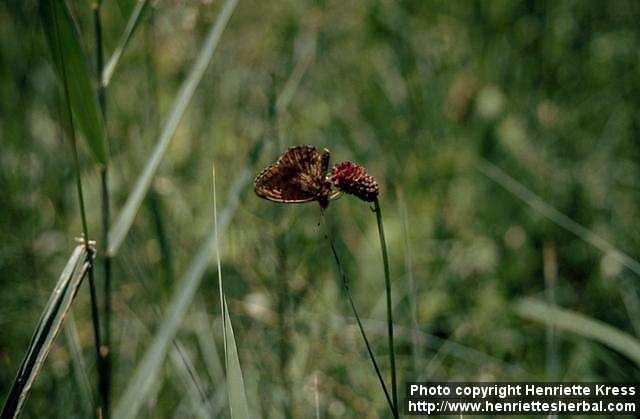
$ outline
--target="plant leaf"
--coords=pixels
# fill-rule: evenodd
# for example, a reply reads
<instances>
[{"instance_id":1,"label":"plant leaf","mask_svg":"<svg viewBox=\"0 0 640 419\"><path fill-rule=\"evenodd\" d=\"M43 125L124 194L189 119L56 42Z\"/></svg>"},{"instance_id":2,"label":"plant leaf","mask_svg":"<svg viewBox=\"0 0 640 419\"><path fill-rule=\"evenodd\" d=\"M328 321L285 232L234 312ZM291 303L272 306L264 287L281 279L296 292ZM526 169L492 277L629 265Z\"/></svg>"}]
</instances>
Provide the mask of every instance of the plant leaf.
<instances>
[{"instance_id":1,"label":"plant leaf","mask_svg":"<svg viewBox=\"0 0 640 419\"><path fill-rule=\"evenodd\" d=\"M132 419L136 417L153 384L157 377L164 360L167 350L192 302L213 252L217 245L216 235L211 231L207 239L201 246L183 277L177 285L168 308L151 343L137 367L122 396L114 409L113 417L123 419ZM228 226L239 205L241 196L252 178L254 158L251 163L240 173L229 195L226 206L220 220L219 230L222 234Z\"/></svg>"},{"instance_id":2,"label":"plant leaf","mask_svg":"<svg viewBox=\"0 0 640 419\"><path fill-rule=\"evenodd\" d=\"M79 395L83 410L82 414L87 417L91 416L94 411L94 404L92 392L92 388L86 366L82 354L82 349L72 310L70 311L66 320L64 330L68 348L71 355L76 383L79 390Z\"/></svg>"},{"instance_id":3,"label":"plant leaf","mask_svg":"<svg viewBox=\"0 0 640 419\"><path fill-rule=\"evenodd\" d=\"M117 0L118 7L120 11L124 17L129 16L131 15L133 8L134 10L136 0Z\"/></svg>"},{"instance_id":4,"label":"plant leaf","mask_svg":"<svg viewBox=\"0 0 640 419\"><path fill-rule=\"evenodd\" d=\"M101 75L101 82L104 87L108 85L112 77L116 67L136 29L139 24L149 2L148 0L138 0L135 5L127 22L125 29L120 38L117 46L106 65Z\"/></svg>"},{"instance_id":5,"label":"plant leaf","mask_svg":"<svg viewBox=\"0 0 640 419\"><path fill-rule=\"evenodd\" d=\"M224 310L227 347L225 349L226 354L227 382L228 394L231 414L231 418L245 419L250 417L244 384L242 371L240 365L234 333L226 301L224 297Z\"/></svg>"},{"instance_id":6,"label":"plant leaf","mask_svg":"<svg viewBox=\"0 0 640 419\"><path fill-rule=\"evenodd\" d=\"M114 257L132 224L139 208L148 190L157 169L166 151L182 117L215 51L223 31L235 8L238 0L227 0L224 5L216 21L210 31L201 49L198 57L187 78L183 83L177 98L174 102L171 112L163 127L160 137L152 154L148 161L144 170L138 179L124 206L114 224L109 230L109 246L107 254Z\"/></svg>"},{"instance_id":7,"label":"plant leaf","mask_svg":"<svg viewBox=\"0 0 640 419\"><path fill-rule=\"evenodd\" d=\"M53 290L37 326L19 370L3 407L0 417L4 418L17 418L29 394L30 390L44 363L80 285L88 270L89 266L88 255L84 245L79 245L75 249L68 261L56 285Z\"/></svg>"},{"instance_id":8,"label":"plant leaf","mask_svg":"<svg viewBox=\"0 0 640 419\"><path fill-rule=\"evenodd\" d=\"M217 214L216 183L215 165L212 163L212 186L213 208L214 234L215 239L218 244L215 249L219 291L220 296L223 331L223 338L226 373L226 380L231 418L249 418L248 407L244 385L243 377L240 365L236 343L224 291L222 275L219 241L219 236Z\"/></svg>"},{"instance_id":9,"label":"plant leaf","mask_svg":"<svg viewBox=\"0 0 640 419\"><path fill-rule=\"evenodd\" d=\"M106 133L103 118L100 110L96 92L92 83L92 78L89 65L81 45L78 31L71 16L69 9L64 1L40 0L39 5L40 14L43 27L53 59L55 71L60 81L64 83L63 74L66 74L69 92L70 105L74 119L84 134L89 148L95 159L102 164L106 164L108 157L106 141Z\"/></svg>"},{"instance_id":10,"label":"plant leaf","mask_svg":"<svg viewBox=\"0 0 640 419\"><path fill-rule=\"evenodd\" d=\"M571 310L564 309L530 298L523 298L515 304L515 312L520 316L527 319L554 326L560 329L572 332L582 336L599 342L623 354L640 366L640 341L632 336L601 321Z\"/></svg>"}]
</instances>

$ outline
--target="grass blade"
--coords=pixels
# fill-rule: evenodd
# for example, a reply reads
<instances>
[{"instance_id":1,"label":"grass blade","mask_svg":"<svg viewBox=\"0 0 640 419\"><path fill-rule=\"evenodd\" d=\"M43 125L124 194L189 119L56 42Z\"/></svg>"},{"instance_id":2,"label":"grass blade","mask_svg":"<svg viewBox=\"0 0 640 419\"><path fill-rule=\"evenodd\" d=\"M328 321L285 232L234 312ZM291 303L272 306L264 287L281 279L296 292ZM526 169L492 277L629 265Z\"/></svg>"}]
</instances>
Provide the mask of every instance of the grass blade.
<instances>
[{"instance_id":1,"label":"grass blade","mask_svg":"<svg viewBox=\"0 0 640 419\"><path fill-rule=\"evenodd\" d=\"M51 349L54 340L57 335L79 287L87 273L90 265L89 256L84 245L79 245L75 249L68 261L46 305L30 343L26 354L3 407L0 419L14 418L18 416L34 382L38 375Z\"/></svg>"},{"instance_id":2,"label":"grass blade","mask_svg":"<svg viewBox=\"0 0 640 419\"><path fill-rule=\"evenodd\" d=\"M191 409L194 417L198 417L204 419L213 417L213 409L208 400L203 386L199 376L192 362L186 353L186 349L178 342L174 339L172 348L169 352L169 357L178 378L184 388L191 405Z\"/></svg>"},{"instance_id":3,"label":"grass blade","mask_svg":"<svg viewBox=\"0 0 640 419\"><path fill-rule=\"evenodd\" d=\"M189 268L178 284L166 313L160 323L161 325L141 361L137 367L122 396L114 410L113 416L122 419L131 419L136 417L157 376L166 354L168 347L176 333L194 297L217 243L214 230L212 231L194 258ZM219 231L224 233L239 205L241 194L246 188L252 178L252 163L240 173L231 191L225 208L220 219ZM256 157L251 160L253 164Z\"/></svg>"},{"instance_id":4,"label":"grass blade","mask_svg":"<svg viewBox=\"0 0 640 419\"><path fill-rule=\"evenodd\" d=\"M123 16L123 17L130 16L135 6L135 4L136 0L117 0L117 4L120 11Z\"/></svg>"},{"instance_id":5,"label":"grass blade","mask_svg":"<svg viewBox=\"0 0 640 419\"><path fill-rule=\"evenodd\" d=\"M560 330L569 331L598 342L623 354L640 366L640 341L632 336L603 322L580 313L544 303L530 298L524 298L517 302L514 308L518 315L526 319L553 326Z\"/></svg>"},{"instance_id":6,"label":"grass blade","mask_svg":"<svg viewBox=\"0 0 640 419\"><path fill-rule=\"evenodd\" d=\"M235 337L231 323L226 300L223 295L225 324L227 340L227 347L225 348L227 368L227 385L231 416L232 419L244 419L250 417L242 372L240 365Z\"/></svg>"},{"instance_id":7,"label":"grass blade","mask_svg":"<svg viewBox=\"0 0 640 419\"><path fill-rule=\"evenodd\" d=\"M231 418L237 418L241 419L249 417L249 412L243 377L240 365L236 343L227 305L223 287L219 243L217 213L217 206L215 180L215 165L212 165L212 183L213 205L214 236L217 243L215 251L218 276L219 293L220 297L222 318L223 334L227 387Z\"/></svg>"},{"instance_id":8,"label":"grass blade","mask_svg":"<svg viewBox=\"0 0 640 419\"><path fill-rule=\"evenodd\" d=\"M74 119L85 135L90 150L95 159L102 164L107 163L106 133L102 116L99 110L97 94L93 87L90 68L80 42L78 30L75 26L65 1L39 0L39 9L42 23L52 56L56 72L61 81L65 72L68 83L69 100Z\"/></svg>"},{"instance_id":9,"label":"grass blade","mask_svg":"<svg viewBox=\"0 0 640 419\"><path fill-rule=\"evenodd\" d=\"M73 363L73 368L76 381L79 389L79 396L82 406L82 414L86 417L92 416L94 407L94 403L92 394L90 381L87 372L86 366L83 358L81 344L73 314L73 312L69 312L64 329L65 336Z\"/></svg>"},{"instance_id":10,"label":"grass blade","mask_svg":"<svg viewBox=\"0 0 640 419\"><path fill-rule=\"evenodd\" d=\"M199 344L200 351L202 352L205 364L207 368L212 387L224 379L224 370L220 361L219 354L214 337L214 331L213 327L215 322L210 320L206 310L201 301L196 308L196 315L194 319L196 336Z\"/></svg>"},{"instance_id":11,"label":"grass blade","mask_svg":"<svg viewBox=\"0 0 640 419\"><path fill-rule=\"evenodd\" d=\"M115 223L110 230L108 256L115 256L124 238L128 232L139 208L150 186L151 182L188 105L216 49L223 31L237 4L238 0L227 0L224 5L216 21L210 31L200 51L199 55L188 76L181 87L179 94L173 105L171 112L163 127L157 144L142 174L137 181Z\"/></svg>"},{"instance_id":12,"label":"grass blade","mask_svg":"<svg viewBox=\"0 0 640 419\"><path fill-rule=\"evenodd\" d=\"M108 86L116 67L135 31L142 19L145 10L150 1L146 0L138 0L129 18L125 29L120 38L117 46L107 63L101 75L101 83L103 87Z\"/></svg>"},{"instance_id":13,"label":"grass blade","mask_svg":"<svg viewBox=\"0 0 640 419\"><path fill-rule=\"evenodd\" d=\"M609 255L640 277L640 263L627 254L619 250L612 244L585 227L579 224L547 203L537 195L501 169L488 161L482 159L477 162L476 167L479 171L525 203L537 212L557 225L572 233L587 243Z\"/></svg>"},{"instance_id":14,"label":"grass blade","mask_svg":"<svg viewBox=\"0 0 640 419\"><path fill-rule=\"evenodd\" d=\"M417 300L418 292L413 270L413 262L412 249L410 243L409 232L410 230L406 203L404 199L404 194L402 190L398 188L397 192L402 222L402 233L404 237L405 265L405 270L407 274L409 294L408 294L411 319L411 326L412 332L411 347L413 366L413 373L417 374L418 370L420 351L418 331L419 330L418 317L418 304Z\"/></svg>"},{"instance_id":15,"label":"grass blade","mask_svg":"<svg viewBox=\"0 0 640 419\"><path fill-rule=\"evenodd\" d=\"M545 295L547 303L552 306L556 306L556 285L558 281L558 268L556 251L553 242L545 242L543 246L543 268L545 284ZM559 377L558 343L556 327L548 324L546 334L546 375L548 380L553 381Z\"/></svg>"}]
</instances>

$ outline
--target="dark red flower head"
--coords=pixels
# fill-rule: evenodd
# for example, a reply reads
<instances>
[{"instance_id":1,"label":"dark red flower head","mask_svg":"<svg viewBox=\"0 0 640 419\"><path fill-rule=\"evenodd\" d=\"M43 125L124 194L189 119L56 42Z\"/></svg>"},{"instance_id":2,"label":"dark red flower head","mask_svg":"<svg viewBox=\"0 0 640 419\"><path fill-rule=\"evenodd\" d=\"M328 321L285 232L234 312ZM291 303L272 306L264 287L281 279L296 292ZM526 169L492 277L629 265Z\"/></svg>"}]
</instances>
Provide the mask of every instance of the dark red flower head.
<instances>
[{"instance_id":1,"label":"dark red flower head","mask_svg":"<svg viewBox=\"0 0 640 419\"><path fill-rule=\"evenodd\" d=\"M365 201L370 202L374 201L377 197L379 193L379 186L373 177L367 173L363 167L351 162L343 162L335 165L331 170L330 181L341 191L356 196Z\"/></svg>"}]
</instances>

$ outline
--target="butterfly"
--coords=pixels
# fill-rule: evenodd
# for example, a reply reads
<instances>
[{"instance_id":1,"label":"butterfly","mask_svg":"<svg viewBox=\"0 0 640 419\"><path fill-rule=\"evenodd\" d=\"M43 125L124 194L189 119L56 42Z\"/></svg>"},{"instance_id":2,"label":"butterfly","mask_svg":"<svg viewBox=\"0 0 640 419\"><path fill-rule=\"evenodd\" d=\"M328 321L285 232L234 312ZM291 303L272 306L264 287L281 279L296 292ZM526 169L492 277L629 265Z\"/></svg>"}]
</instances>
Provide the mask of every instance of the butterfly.
<instances>
[{"instance_id":1,"label":"butterfly","mask_svg":"<svg viewBox=\"0 0 640 419\"><path fill-rule=\"evenodd\" d=\"M319 153L314 146L296 146L289 149L279 157L276 163L267 167L257 175L254 181L254 191L260 197L271 201L283 203L303 203L317 201L323 209L327 207L330 200L337 198L342 192L332 190L332 183L327 177L330 153L326 148Z\"/></svg>"}]
</instances>

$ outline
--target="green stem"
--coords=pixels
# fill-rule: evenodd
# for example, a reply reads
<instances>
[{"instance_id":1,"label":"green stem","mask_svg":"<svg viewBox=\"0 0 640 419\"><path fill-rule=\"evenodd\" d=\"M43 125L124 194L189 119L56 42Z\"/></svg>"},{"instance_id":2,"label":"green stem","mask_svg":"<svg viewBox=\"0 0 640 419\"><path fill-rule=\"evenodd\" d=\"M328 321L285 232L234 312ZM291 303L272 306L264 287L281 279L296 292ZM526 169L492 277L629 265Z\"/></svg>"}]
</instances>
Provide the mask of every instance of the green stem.
<instances>
[{"instance_id":1,"label":"green stem","mask_svg":"<svg viewBox=\"0 0 640 419\"><path fill-rule=\"evenodd\" d=\"M229 360L228 359L228 349L226 329L226 323L227 321L225 308L226 304L223 287L220 255L218 243L219 243L218 230L217 213L216 184L215 164L212 161L212 185L213 207L213 211L214 231L216 243L216 256L218 279L218 283L220 300L222 321L223 337L225 360L225 371L228 375Z\"/></svg>"},{"instance_id":2,"label":"green stem","mask_svg":"<svg viewBox=\"0 0 640 419\"><path fill-rule=\"evenodd\" d=\"M343 269L328 226L324 220L324 210L322 213L322 219L324 223L326 232L326 237L329 241L333 256L339 271L340 277L351 308L354 314L358 326L373 366L379 380L382 389L385 395L390 408L395 418L398 418L394 405L390 397L379 367L372 350L356 308L350 290L346 275Z\"/></svg>"},{"instance_id":3,"label":"green stem","mask_svg":"<svg viewBox=\"0 0 640 419\"><path fill-rule=\"evenodd\" d=\"M408 215L406 203L404 199L404 194L401 189L397 189L402 219L402 223L404 240L405 260L405 269L407 274L409 289L409 295L411 322L412 359L413 363L413 372L415 378L418 375L419 367L420 342L418 320L418 306L417 299L418 291L413 272L412 250L410 244Z\"/></svg>"},{"instance_id":4,"label":"green stem","mask_svg":"<svg viewBox=\"0 0 640 419\"><path fill-rule=\"evenodd\" d=\"M111 256L105 251L103 269L104 267L104 315L105 327L104 344L99 350L100 363L97 365L100 369L99 380L99 387L100 397L103 402L103 415L105 419L110 419L111 360L111 330L112 308ZM99 0L93 4L93 11L96 51L96 74L98 89L98 99L103 116L106 122L106 92L101 80L101 76L104 66L104 61L101 16L101 0ZM104 249L108 249L109 243L108 234L110 219L110 211L108 183L108 167L106 163L101 169L101 195L102 217L102 233L104 245Z\"/></svg>"},{"instance_id":5,"label":"green stem","mask_svg":"<svg viewBox=\"0 0 640 419\"><path fill-rule=\"evenodd\" d=\"M386 293L387 311L388 335L391 372L392 392L395 418L399 417L398 407L397 386L397 377L395 359L394 339L393 320L392 308L391 289L390 274L388 257L381 210L377 196L374 202L374 211L376 215L384 268Z\"/></svg>"},{"instance_id":6,"label":"green stem","mask_svg":"<svg viewBox=\"0 0 640 419\"><path fill-rule=\"evenodd\" d=\"M167 236L164 219L162 199L156 188L152 186L149 192L148 202L149 208L155 229L159 246L161 261L161 265L164 278L163 284L165 289L171 289L171 287L174 283L173 276L173 267L170 240Z\"/></svg>"},{"instance_id":7,"label":"green stem","mask_svg":"<svg viewBox=\"0 0 640 419\"><path fill-rule=\"evenodd\" d=\"M71 106L67 74L65 65L64 52L61 41L60 29L58 23L58 5L52 2L52 8L54 16L56 39L60 56L60 61L61 73L67 107L67 121L69 129L76 176L76 184L82 221L83 235L83 240L88 253L90 262L89 271L89 278L91 298L91 306L97 362L99 373L101 372L100 341L100 333L99 316L97 310L97 300L95 292L95 286L93 266L93 250L90 246L86 214L84 202L80 170L80 166ZM101 417L102 403L99 402L96 413L97 417Z\"/></svg>"},{"instance_id":8,"label":"green stem","mask_svg":"<svg viewBox=\"0 0 640 419\"><path fill-rule=\"evenodd\" d=\"M106 406L102 387L104 378L104 366L103 359L101 355L101 341L100 324L94 273L94 254L92 249L88 255L91 264L88 272L89 276L91 310L96 354L96 358L98 373L98 388L100 404L98 407L97 416L98 419L105 417Z\"/></svg>"},{"instance_id":9,"label":"green stem","mask_svg":"<svg viewBox=\"0 0 640 419\"><path fill-rule=\"evenodd\" d=\"M101 376L101 392L104 403L104 419L110 419L110 399L111 377L112 366L111 345L112 296L111 266L112 258L105 252L103 263L104 275L104 287L103 291L104 305L104 317L105 321L104 342L100 352L103 362L103 373ZM102 228L104 244L104 248L108 249L108 227L110 218L109 213L109 197L107 185L108 173L106 167L101 171L102 191Z\"/></svg>"}]
</instances>

